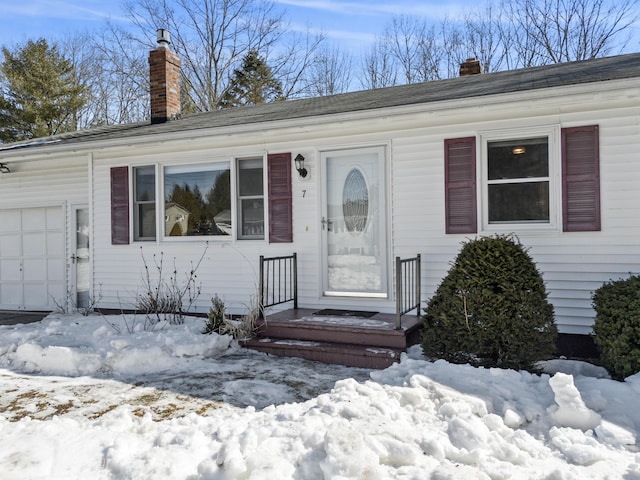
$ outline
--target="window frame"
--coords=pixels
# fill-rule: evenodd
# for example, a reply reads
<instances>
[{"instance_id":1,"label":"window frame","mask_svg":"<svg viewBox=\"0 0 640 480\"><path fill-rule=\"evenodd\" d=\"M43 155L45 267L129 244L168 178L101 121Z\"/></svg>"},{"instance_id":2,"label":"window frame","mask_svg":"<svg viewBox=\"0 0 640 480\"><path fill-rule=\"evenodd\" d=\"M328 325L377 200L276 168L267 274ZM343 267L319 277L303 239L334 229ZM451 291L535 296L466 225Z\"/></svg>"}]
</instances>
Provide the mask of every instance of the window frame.
<instances>
[{"instance_id":1,"label":"window frame","mask_svg":"<svg viewBox=\"0 0 640 480\"><path fill-rule=\"evenodd\" d=\"M268 188L266 174L266 163L264 155L259 156L253 156L239 157L235 159L235 207L235 218L237 223L234 230L238 240L265 240L267 233L267 197L266 193ZM240 185L242 179L240 163L245 162L251 162L253 161L260 161L262 193L254 195L242 195ZM262 234L244 234L242 230L243 226L243 214L242 205L244 200L262 200Z\"/></svg>"},{"instance_id":2,"label":"window frame","mask_svg":"<svg viewBox=\"0 0 640 480\"><path fill-rule=\"evenodd\" d=\"M479 132L477 138L477 149L480 153L477 175L477 183L480 187L480 199L478 210L480 229L481 233L540 232L560 232L562 227L561 178L561 158L560 125L548 125L528 128L504 129L493 131ZM523 140L547 137L548 153L549 211L549 222L531 221L525 221L489 223L489 184L507 183L512 184L544 179L548 177L539 177L512 182L498 181L489 181L488 176L488 147L491 142L510 141L516 142Z\"/></svg>"},{"instance_id":3,"label":"window frame","mask_svg":"<svg viewBox=\"0 0 640 480\"><path fill-rule=\"evenodd\" d=\"M158 168L157 164L146 164L144 165L136 165L131 167L132 214L133 224L133 242L155 242L158 237ZM137 171L143 169L150 169L153 168L154 194L154 199L149 201L137 201L137 195L138 186L137 181ZM142 205L148 205L153 203L154 207L154 234L152 237L146 236L141 236L139 230L139 207Z\"/></svg>"}]
</instances>

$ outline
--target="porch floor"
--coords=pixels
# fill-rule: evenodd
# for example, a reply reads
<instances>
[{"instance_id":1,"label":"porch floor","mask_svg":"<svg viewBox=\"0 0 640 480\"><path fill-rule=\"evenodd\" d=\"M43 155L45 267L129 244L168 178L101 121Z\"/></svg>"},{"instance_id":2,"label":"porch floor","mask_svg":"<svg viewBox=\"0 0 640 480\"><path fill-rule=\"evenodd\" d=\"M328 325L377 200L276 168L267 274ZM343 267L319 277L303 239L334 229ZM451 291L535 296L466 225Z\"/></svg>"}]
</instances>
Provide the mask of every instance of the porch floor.
<instances>
[{"instance_id":1,"label":"porch floor","mask_svg":"<svg viewBox=\"0 0 640 480\"><path fill-rule=\"evenodd\" d=\"M300 357L321 362L368 368L385 368L400 360L400 354L410 346L419 342L422 320L415 313L402 316L402 329L396 329L396 318L394 314L375 313L369 316L360 316L360 312L333 312L328 315L319 313L318 309L290 309L267 315L265 319L258 320L257 336L242 342L243 346L275 355Z\"/></svg>"}]
</instances>

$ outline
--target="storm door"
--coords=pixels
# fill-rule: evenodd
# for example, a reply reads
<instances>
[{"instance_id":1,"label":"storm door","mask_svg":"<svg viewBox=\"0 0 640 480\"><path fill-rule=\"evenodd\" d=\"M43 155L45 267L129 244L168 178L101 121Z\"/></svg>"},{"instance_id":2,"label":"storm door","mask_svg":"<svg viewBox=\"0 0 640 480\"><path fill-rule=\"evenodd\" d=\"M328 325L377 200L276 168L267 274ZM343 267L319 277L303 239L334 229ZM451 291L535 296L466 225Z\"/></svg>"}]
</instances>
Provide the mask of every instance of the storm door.
<instances>
[{"instance_id":1,"label":"storm door","mask_svg":"<svg viewBox=\"0 0 640 480\"><path fill-rule=\"evenodd\" d=\"M91 278L89 248L90 235L89 234L89 212L87 207L76 207L73 209L74 217L75 233L73 237L73 254L71 255L72 265L72 276L73 296L72 300L76 308L81 309L89 308L91 303L90 290Z\"/></svg>"},{"instance_id":2,"label":"storm door","mask_svg":"<svg viewBox=\"0 0 640 480\"><path fill-rule=\"evenodd\" d=\"M386 169L385 147L326 152L322 154L324 198L322 216L323 258L323 294L330 296L386 297L388 293L387 266Z\"/></svg>"}]
</instances>

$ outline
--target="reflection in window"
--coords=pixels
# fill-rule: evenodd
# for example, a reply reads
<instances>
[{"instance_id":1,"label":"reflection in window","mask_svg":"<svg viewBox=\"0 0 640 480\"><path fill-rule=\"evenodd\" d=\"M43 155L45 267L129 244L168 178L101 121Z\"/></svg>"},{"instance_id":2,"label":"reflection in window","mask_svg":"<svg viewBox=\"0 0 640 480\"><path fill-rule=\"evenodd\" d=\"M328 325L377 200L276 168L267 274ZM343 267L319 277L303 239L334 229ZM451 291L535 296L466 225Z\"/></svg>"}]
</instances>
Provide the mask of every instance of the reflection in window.
<instances>
[{"instance_id":1,"label":"reflection in window","mask_svg":"<svg viewBox=\"0 0 640 480\"><path fill-rule=\"evenodd\" d=\"M165 236L222 236L231 235L232 231L230 185L230 169L228 161L213 164L199 165L169 166L164 168L165 218Z\"/></svg>"},{"instance_id":2,"label":"reflection in window","mask_svg":"<svg viewBox=\"0 0 640 480\"><path fill-rule=\"evenodd\" d=\"M488 215L489 223L546 223L550 222L549 191L549 160L548 137L491 142L488 143L488 161L487 165L488 181Z\"/></svg>"},{"instance_id":3,"label":"reflection in window","mask_svg":"<svg viewBox=\"0 0 640 480\"><path fill-rule=\"evenodd\" d=\"M133 169L134 173L134 240L155 240L156 236L156 215L155 172L155 166L145 166L143 167L136 167Z\"/></svg>"},{"instance_id":4,"label":"reflection in window","mask_svg":"<svg viewBox=\"0 0 640 480\"><path fill-rule=\"evenodd\" d=\"M348 174L345 180L343 190L343 215L346 228L353 235L358 235L364 231L367 224L369 204L367 183L361 171L357 169L352 169Z\"/></svg>"},{"instance_id":5,"label":"reflection in window","mask_svg":"<svg viewBox=\"0 0 640 480\"><path fill-rule=\"evenodd\" d=\"M264 239L264 195L263 162L263 158L256 158L254 159L244 159L238 160L238 211L239 227L238 238Z\"/></svg>"}]
</instances>

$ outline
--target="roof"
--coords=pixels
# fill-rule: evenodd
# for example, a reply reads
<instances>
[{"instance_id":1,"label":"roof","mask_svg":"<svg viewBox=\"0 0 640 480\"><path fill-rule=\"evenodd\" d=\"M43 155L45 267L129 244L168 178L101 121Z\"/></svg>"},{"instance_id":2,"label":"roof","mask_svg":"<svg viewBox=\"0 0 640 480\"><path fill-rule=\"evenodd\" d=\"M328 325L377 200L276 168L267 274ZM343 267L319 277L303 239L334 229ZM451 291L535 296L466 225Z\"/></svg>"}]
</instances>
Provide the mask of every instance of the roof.
<instances>
[{"instance_id":1,"label":"roof","mask_svg":"<svg viewBox=\"0 0 640 480\"><path fill-rule=\"evenodd\" d=\"M640 77L640 53L635 53L610 57L485 74L464 76L456 78L326 96L277 102L254 106L233 108L184 116L164 123L152 124L148 121L122 125L100 127L0 146L0 151L29 148L45 145L60 144L66 145L84 142L151 135L221 127L230 127L265 122L303 118L404 106L509 93L529 91L562 86L576 85Z\"/></svg>"}]
</instances>

